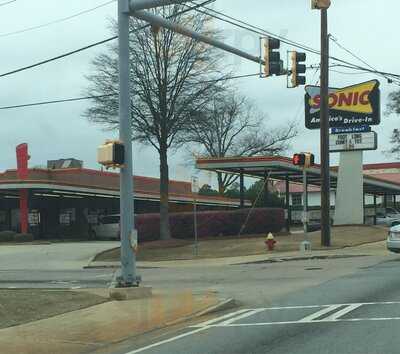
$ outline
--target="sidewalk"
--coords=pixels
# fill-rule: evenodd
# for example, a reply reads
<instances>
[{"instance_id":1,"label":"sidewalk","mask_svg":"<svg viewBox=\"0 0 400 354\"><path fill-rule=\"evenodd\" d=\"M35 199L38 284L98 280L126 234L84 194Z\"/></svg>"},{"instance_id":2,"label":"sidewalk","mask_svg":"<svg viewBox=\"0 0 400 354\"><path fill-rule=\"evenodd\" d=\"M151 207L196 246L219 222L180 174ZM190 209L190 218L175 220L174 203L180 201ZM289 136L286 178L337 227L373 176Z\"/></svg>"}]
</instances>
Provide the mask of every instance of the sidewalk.
<instances>
[{"instance_id":1,"label":"sidewalk","mask_svg":"<svg viewBox=\"0 0 400 354\"><path fill-rule=\"evenodd\" d=\"M234 257L214 258L187 260L148 262L147 261L137 262L137 267L148 268L177 268L213 266L221 266L257 262L275 262L299 260L324 257L331 258L357 256L370 256L377 255L381 256L390 254L386 249L386 241L378 241L380 242L369 243L353 247L339 248L327 250L319 250L308 252L293 251L287 252L281 252L277 253L271 252L261 255L238 256ZM119 268L120 262L95 262L93 261L89 263L88 268Z\"/></svg>"},{"instance_id":2,"label":"sidewalk","mask_svg":"<svg viewBox=\"0 0 400 354\"><path fill-rule=\"evenodd\" d=\"M214 293L194 294L190 291L176 293L167 293L155 292L151 298L137 300L117 302L113 301L46 319L18 326L0 330L0 353L15 354L31 354L41 353L64 354L74 354L91 352L101 347L115 343L150 331L181 322L190 318L204 314L223 306L232 305L230 301L219 300ZM97 289L96 294L106 293L106 289Z\"/></svg>"}]
</instances>

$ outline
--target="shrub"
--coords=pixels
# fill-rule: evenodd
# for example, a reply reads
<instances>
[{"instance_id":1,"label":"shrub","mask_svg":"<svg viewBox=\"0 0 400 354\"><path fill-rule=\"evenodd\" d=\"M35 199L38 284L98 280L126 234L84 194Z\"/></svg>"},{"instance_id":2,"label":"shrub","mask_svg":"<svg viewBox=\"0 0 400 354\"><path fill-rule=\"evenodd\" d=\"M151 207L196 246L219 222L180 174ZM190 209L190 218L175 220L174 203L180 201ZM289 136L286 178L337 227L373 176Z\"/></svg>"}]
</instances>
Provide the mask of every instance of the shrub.
<instances>
[{"instance_id":1,"label":"shrub","mask_svg":"<svg viewBox=\"0 0 400 354\"><path fill-rule=\"evenodd\" d=\"M250 209L244 209L229 211L213 211L197 212L198 238L225 236L234 236L239 234L243 235L276 232L280 231L283 227L285 222L283 209L273 208L260 208L253 209L249 215ZM159 214L143 214L136 216L136 225L140 242L158 240L160 236L159 230L160 224L160 219ZM170 214L170 229L172 238L184 239L193 238L194 232L194 222L193 213L188 212L184 213L176 213ZM244 228L246 220L247 222Z\"/></svg>"},{"instance_id":2,"label":"shrub","mask_svg":"<svg viewBox=\"0 0 400 354\"><path fill-rule=\"evenodd\" d=\"M17 242L32 242L34 240L34 236L32 234L28 233L18 233L14 235L14 241Z\"/></svg>"},{"instance_id":3,"label":"shrub","mask_svg":"<svg viewBox=\"0 0 400 354\"><path fill-rule=\"evenodd\" d=\"M10 242L14 241L15 232L11 231L1 231L0 234L0 242Z\"/></svg>"}]
</instances>

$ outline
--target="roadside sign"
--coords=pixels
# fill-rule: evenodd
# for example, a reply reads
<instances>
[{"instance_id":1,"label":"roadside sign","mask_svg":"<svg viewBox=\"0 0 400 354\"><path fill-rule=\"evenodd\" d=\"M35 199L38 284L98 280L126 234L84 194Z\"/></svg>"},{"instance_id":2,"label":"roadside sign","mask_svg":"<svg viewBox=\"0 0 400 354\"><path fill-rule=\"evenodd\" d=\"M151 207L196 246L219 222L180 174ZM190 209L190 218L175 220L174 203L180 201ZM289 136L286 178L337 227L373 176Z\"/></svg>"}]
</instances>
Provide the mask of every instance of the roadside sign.
<instances>
[{"instance_id":1,"label":"roadside sign","mask_svg":"<svg viewBox=\"0 0 400 354\"><path fill-rule=\"evenodd\" d=\"M331 134L336 134L355 133L371 132L371 127L366 125L362 126L354 126L335 128L331 128Z\"/></svg>"},{"instance_id":2,"label":"roadside sign","mask_svg":"<svg viewBox=\"0 0 400 354\"><path fill-rule=\"evenodd\" d=\"M198 193L199 191L199 184L198 177L194 176L192 176L191 186L192 192L193 193Z\"/></svg>"},{"instance_id":3,"label":"roadside sign","mask_svg":"<svg viewBox=\"0 0 400 354\"><path fill-rule=\"evenodd\" d=\"M329 88L329 104L330 110L329 117L330 127L334 128L354 126L380 125L380 92L378 80L373 80L363 83L342 88ZM305 126L309 129L320 129L320 105L321 99L319 86L306 86L305 105Z\"/></svg>"},{"instance_id":4,"label":"roadside sign","mask_svg":"<svg viewBox=\"0 0 400 354\"><path fill-rule=\"evenodd\" d=\"M40 213L38 211L34 210L28 214L28 221L30 226L36 226L40 224Z\"/></svg>"},{"instance_id":5,"label":"roadside sign","mask_svg":"<svg viewBox=\"0 0 400 354\"><path fill-rule=\"evenodd\" d=\"M356 151L371 150L377 150L377 136L376 132L367 132L363 133L358 133L336 134L330 134L330 152Z\"/></svg>"}]
</instances>

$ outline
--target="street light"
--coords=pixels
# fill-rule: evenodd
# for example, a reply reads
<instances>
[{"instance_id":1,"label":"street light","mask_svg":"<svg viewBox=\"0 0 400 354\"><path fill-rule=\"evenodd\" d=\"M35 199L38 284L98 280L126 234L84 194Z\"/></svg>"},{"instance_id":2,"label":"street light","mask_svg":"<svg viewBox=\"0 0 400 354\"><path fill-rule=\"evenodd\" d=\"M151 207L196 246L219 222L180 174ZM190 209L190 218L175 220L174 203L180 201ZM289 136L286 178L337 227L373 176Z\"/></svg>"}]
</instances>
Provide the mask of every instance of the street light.
<instances>
[{"instance_id":1,"label":"street light","mask_svg":"<svg viewBox=\"0 0 400 354\"><path fill-rule=\"evenodd\" d=\"M321 173L321 242L322 246L329 247L331 243L330 216L330 186L329 139L329 43L327 10L331 4L331 0L312 0L312 9L319 9L321 12L321 63L320 67L321 73L321 86L320 121L320 137Z\"/></svg>"}]
</instances>

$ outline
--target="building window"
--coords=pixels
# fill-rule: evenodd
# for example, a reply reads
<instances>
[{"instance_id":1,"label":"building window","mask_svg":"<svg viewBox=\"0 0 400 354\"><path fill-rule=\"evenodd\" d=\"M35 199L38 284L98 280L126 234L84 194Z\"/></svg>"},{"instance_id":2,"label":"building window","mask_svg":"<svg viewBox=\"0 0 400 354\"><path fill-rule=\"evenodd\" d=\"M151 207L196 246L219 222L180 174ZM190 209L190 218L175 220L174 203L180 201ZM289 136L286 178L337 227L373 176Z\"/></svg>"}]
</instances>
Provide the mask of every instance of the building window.
<instances>
[{"instance_id":1,"label":"building window","mask_svg":"<svg viewBox=\"0 0 400 354\"><path fill-rule=\"evenodd\" d=\"M296 194L292 194L292 204L293 206L297 206L302 205L302 194L300 193L294 193Z\"/></svg>"}]
</instances>

